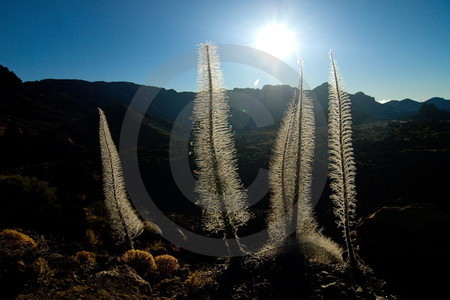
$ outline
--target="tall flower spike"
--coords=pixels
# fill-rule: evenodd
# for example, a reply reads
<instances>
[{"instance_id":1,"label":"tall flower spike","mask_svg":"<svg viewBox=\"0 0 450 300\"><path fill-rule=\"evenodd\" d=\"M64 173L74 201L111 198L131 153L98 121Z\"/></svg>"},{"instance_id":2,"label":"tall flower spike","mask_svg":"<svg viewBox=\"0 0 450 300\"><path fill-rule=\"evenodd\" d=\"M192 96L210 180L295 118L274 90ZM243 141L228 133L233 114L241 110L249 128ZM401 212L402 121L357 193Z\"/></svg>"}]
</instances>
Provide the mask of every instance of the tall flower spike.
<instances>
[{"instance_id":1,"label":"tall flower spike","mask_svg":"<svg viewBox=\"0 0 450 300\"><path fill-rule=\"evenodd\" d=\"M272 192L271 203L271 212L269 218L269 232L272 242L279 245L290 233L295 231L297 236L308 234L317 230L317 224L313 215L311 201L312 169L314 154L314 116L312 102L304 88L303 69L302 63L299 59L300 71L300 78L298 87L286 111L279 130L275 144L274 153L270 165L270 175L269 179Z\"/></svg>"},{"instance_id":2,"label":"tall flower spike","mask_svg":"<svg viewBox=\"0 0 450 300\"><path fill-rule=\"evenodd\" d=\"M355 168L352 140L352 127L350 100L347 94L343 89L341 78L339 74L331 51L330 50L331 69L329 81L329 176L331 181L330 185L332 192L331 199L334 205L334 212L337 218L337 225L342 229L347 251L347 262L353 270L358 267L358 263L355 251L354 242L352 231L354 227L356 211L356 189L355 184L356 166Z\"/></svg>"},{"instance_id":3,"label":"tall flower spike","mask_svg":"<svg viewBox=\"0 0 450 300\"><path fill-rule=\"evenodd\" d=\"M126 244L127 247L133 248L133 239L142 233L143 229L143 223L132 206L128 199L122 172L121 161L111 136L107 121L104 112L99 107L99 129L101 156L103 171L103 187L105 199L105 203L110 219L113 237L117 244Z\"/></svg>"},{"instance_id":4,"label":"tall flower spike","mask_svg":"<svg viewBox=\"0 0 450 300\"><path fill-rule=\"evenodd\" d=\"M246 193L237 172L236 152L232 137L231 126L229 122L230 115L226 92L223 86L217 47L213 43L200 44L198 67L198 81L199 91L196 96L193 109L194 149L195 159L198 169L198 175L196 185L196 190L199 195L198 203L203 209L203 225L206 230L215 233L223 232L224 236L231 235L237 236L237 230L249 220L251 215L248 209L248 204L246 200Z\"/></svg>"}]
</instances>

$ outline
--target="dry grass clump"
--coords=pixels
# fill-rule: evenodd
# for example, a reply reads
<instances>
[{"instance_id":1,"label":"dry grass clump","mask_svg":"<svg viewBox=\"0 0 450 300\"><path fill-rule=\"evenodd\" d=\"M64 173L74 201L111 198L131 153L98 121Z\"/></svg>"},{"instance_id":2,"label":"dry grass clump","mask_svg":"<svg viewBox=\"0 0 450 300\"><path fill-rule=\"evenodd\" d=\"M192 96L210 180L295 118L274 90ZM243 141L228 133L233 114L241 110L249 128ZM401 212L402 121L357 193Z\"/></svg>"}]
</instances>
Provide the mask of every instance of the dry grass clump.
<instances>
[{"instance_id":1,"label":"dry grass clump","mask_svg":"<svg viewBox=\"0 0 450 300\"><path fill-rule=\"evenodd\" d=\"M28 251L36 248L37 244L32 238L25 234L15 230L11 229L5 229L0 231L0 253L6 256L14 256L23 254Z\"/></svg>"},{"instance_id":2,"label":"dry grass clump","mask_svg":"<svg viewBox=\"0 0 450 300\"><path fill-rule=\"evenodd\" d=\"M311 261L318 263L327 264L340 264L344 263L342 256L342 249L333 241L329 238L318 232L300 236L299 239L300 240L299 247L304 255Z\"/></svg>"},{"instance_id":3,"label":"dry grass clump","mask_svg":"<svg viewBox=\"0 0 450 300\"><path fill-rule=\"evenodd\" d=\"M133 268L139 275L144 276L150 272L153 272L157 270L157 266L154 258L152 254L146 251L140 250L129 250L118 259L122 262Z\"/></svg>"},{"instance_id":4,"label":"dry grass clump","mask_svg":"<svg viewBox=\"0 0 450 300\"><path fill-rule=\"evenodd\" d=\"M75 254L73 257L74 260L81 265L88 266L92 266L96 264L96 256L94 253L87 251L83 251L85 250L75 253Z\"/></svg>"},{"instance_id":5,"label":"dry grass clump","mask_svg":"<svg viewBox=\"0 0 450 300\"><path fill-rule=\"evenodd\" d=\"M166 276L170 275L171 274L179 269L179 264L178 259L170 255L166 254L162 255L160 255L155 257L155 261L159 271L160 271L161 275Z\"/></svg>"},{"instance_id":6,"label":"dry grass clump","mask_svg":"<svg viewBox=\"0 0 450 300\"><path fill-rule=\"evenodd\" d=\"M193 272L189 274L189 275L185 281L185 285L189 294L194 294L200 291L201 290L213 287L215 285L215 281L214 278L211 273L203 270L197 270Z\"/></svg>"},{"instance_id":7,"label":"dry grass clump","mask_svg":"<svg viewBox=\"0 0 450 300\"><path fill-rule=\"evenodd\" d=\"M33 262L31 266L31 271L32 273L35 277L38 283L43 283L50 279L54 274L55 272L50 267L46 259L40 257Z\"/></svg>"},{"instance_id":8,"label":"dry grass clump","mask_svg":"<svg viewBox=\"0 0 450 300\"><path fill-rule=\"evenodd\" d=\"M159 226L154 223L150 221L145 221L144 224L144 230L143 234L145 235L154 236L160 236L162 235L162 231Z\"/></svg>"}]
</instances>

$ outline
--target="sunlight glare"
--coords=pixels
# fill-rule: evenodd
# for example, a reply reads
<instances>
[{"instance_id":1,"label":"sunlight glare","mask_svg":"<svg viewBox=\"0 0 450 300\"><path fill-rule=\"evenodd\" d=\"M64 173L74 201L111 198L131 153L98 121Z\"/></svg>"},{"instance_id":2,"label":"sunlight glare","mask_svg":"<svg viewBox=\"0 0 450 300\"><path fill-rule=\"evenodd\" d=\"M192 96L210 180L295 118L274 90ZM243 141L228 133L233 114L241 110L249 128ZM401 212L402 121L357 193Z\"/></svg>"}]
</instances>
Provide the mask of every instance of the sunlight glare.
<instances>
[{"instance_id":1,"label":"sunlight glare","mask_svg":"<svg viewBox=\"0 0 450 300\"><path fill-rule=\"evenodd\" d=\"M296 48L296 42L295 33L287 28L281 24L274 23L266 26L257 33L256 38L255 47L259 49L275 56L281 59L287 58Z\"/></svg>"}]
</instances>

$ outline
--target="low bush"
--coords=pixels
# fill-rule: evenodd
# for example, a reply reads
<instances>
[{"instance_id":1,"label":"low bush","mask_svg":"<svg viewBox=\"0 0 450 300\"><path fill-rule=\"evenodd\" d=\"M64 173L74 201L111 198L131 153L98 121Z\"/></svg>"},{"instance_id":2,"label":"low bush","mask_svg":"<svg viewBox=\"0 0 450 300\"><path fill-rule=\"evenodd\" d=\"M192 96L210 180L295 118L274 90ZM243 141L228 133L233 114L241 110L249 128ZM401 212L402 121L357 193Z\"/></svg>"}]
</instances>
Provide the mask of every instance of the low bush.
<instances>
[{"instance_id":1,"label":"low bush","mask_svg":"<svg viewBox=\"0 0 450 300\"><path fill-rule=\"evenodd\" d=\"M13 229L5 229L0 231L0 253L3 256L20 256L31 250L35 249L37 247L37 243L33 239L27 235Z\"/></svg>"},{"instance_id":2,"label":"low bush","mask_svg":"<svg viewBox=\"0 0 450 300\"><path fill-rule=\"evenodd\" d=\"M43 283L49 280L54 274L54 270L51 269L46 259L40 257L33 262L31 266L31 270L34 275L38 283Z\"/></svg>"},{"instance_id":3,"label":"low bush","mask_svg":"<svg viewBox=\"0 0 450 300\"><path fill-rule=\"evenodd\" d=\"M124 263L133 268L138 274L142 276L146 276L150 272L154 272L158 269L154 258L152 254L148 252L140 250L129 250L120 257L119 260Z\"/></svg>"},{"instance_id":4,"label":"low bush","mask_svg":"<svg viewBox=\"0 0 450 300\"><path fill-rule=\"evenodd\" d=\"M160 255L155 257L155 261L158 269L162 276L167 276L171 274L179 269L179 264L178 259L170 255L164 254L165 255Z\"/></svg>"},{"instance_id":5,"label":"low bush","mask_svg":"<svg viewBox=\"0 0 450 300\"><path fill-rule=\"evenodd\" d=\"M74 260L81 265L86 266L92 266L96 264L96 256L94 253L87 251L80 251L76 253L75 254L73 257Z\"/></svg>"}]
</instances>

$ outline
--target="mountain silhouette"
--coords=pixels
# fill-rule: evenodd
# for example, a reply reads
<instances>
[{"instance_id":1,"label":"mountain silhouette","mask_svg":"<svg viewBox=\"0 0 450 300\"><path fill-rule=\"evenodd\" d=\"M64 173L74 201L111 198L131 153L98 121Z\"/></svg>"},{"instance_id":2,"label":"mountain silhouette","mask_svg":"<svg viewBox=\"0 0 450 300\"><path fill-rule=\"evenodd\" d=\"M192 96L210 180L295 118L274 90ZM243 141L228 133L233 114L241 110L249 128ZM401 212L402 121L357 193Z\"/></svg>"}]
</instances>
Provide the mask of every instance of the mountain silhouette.
<instances>
[{"instance_id":1,"label":"mountain silhouette","mask_svg":"<svg viewBox=\"0 0 450 300\"><path fill-rule=\"evenodd\" d=\"M416 118L420 120L449 120L450 118L450 112L443 110L437 108L437 106L429 101L428 101L422 104L421 105L418 112L415 117Z\"/></svg>"},{"instance_id":2,"label":"mountain silhouette","mask_svg":"<svg viewBox=\"0 0 450 300\"><path fill-rule=\"evenodd\" d=\"M420 107L421 103L410 99L405 99L400 101L398 100L392 100L383 104L385 106L392 110L392 111L397 117L398 118L405 118L410 117L417 113Z\"/></svg>"},{"instance_id":3,"label":"mountain silhouette","mask_svg":"<svg viewBox=\"0 0 450 300\"><path fill-rule=\"evenodd\" d=\"M174 90L136 84L128 82L92 82L80 80L71 80L49 79L24 83L12 72L0 65L0 85L2 96L2 102L10 105L30 108L35 107L45 107L49 110L59 110L59 117L71 119L80 114L93 111L98 107L104 107L114 104L128 106L137 95L147 100L153 99L145 113L173 122L183 108L195 98L195 92L178 92ZM249 129L280 122L287 104L291 99L295 88L285 85L265 85L262 89L246 88L237 88L227 91L230 103L232 116L232 124L235 130ZM381 104L372 97L361 92L349 95L352 102L352 115L355 123L368 123L379 120L413 119L417 114L422 103L410 99L394 100ZM328 108L328 83L323 83L310 91L316 107L316 112L322 112L326 117ZM450 111L450 101L436 97L423 102L434 104L439 110ZM34 118L41 119L38 112L43 110L34 110ZM12 98L17 98L16 103L10 103ZM25 109L19 109L20 113L25 113Z\"/></svg>"},{"instance_id":4,"label":"mountain silhouette","mask_svg":"<svg viewBox=\"0 0 450 300\"><path fill-rule=\"evenodd\" d=\"M22 85L22 81L11 71L7 68L3 66L0 65L0 87L3 88L8 89L12 89L20 87Z\"/></svg>"},{"instance_id":5,"label":"mountain silhouette","mask_svg":"<svg viewBox=\"0 0 450 300\"><path fill-rule=\"evenodd\" d=\"M450 101L439 97L434 97L424 102L430 104L434 104L438 109L446 111L450 111Z\"/></svg>"}]
</instances>

